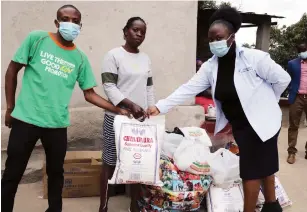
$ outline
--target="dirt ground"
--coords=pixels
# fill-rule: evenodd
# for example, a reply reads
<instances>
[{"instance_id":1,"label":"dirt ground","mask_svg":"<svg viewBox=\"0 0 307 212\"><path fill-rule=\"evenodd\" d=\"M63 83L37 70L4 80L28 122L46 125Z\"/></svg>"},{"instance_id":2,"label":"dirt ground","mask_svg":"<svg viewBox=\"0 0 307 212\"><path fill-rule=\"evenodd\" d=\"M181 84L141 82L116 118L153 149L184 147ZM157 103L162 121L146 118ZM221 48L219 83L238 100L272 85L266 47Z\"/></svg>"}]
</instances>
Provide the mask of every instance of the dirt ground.
<instances>
[{"instance_id":1,"label":"dirt ground","mask_svg":"<svg viewBox=\"0 0 307 212\"><path fill-rule=\"evenodd\" d=\"M283 210L286 212L306 212L307 188L307 160L304 159L305 150L304 149L305 143L307 139L307 128L302 128L300 131L298 141L298 147L299 151L297 157L297 162L293 165L286 164L287 151L286 153L287 145L287 128L282 128L279 141L280 163L280 172L277 174L280 180L290 198L293 202L292 206ZM40 212L45 211L47 207L47 200L41 198L42 194L41 169L44 156L42 150L35 150L33 153L23 180L19 187L16 197L14 212L25 212L23 211ZM64 199L63 211L86 212L98 212L99 200L98 196L93 198ZM110 198L109 207L109 212L121 212L128 211L129 202L129 198L122 196ZM78 144L72 144L70 149L76 150L82 147ZM2 153L2 171L4 168L4 164L6 156Z\"/></svg>"}]
</instances>

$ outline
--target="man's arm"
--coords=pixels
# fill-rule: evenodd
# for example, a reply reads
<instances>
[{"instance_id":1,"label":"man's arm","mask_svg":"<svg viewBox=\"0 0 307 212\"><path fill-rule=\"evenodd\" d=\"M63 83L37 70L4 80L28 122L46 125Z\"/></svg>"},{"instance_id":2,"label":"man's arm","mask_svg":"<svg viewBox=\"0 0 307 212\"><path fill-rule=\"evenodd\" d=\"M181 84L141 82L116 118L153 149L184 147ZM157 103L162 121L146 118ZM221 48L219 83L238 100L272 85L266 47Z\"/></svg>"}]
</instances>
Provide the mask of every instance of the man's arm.
<instances>
[{"instance_id":1,"label":"man's arm","mask_svg":"<svg viewBox=\"0 0 307 212\"><path fill-rule=\"evenodd\" d=\"M17 77L18 73L22 68L25 65L11 61L8 67L5 77L5 91L7 106L7 110L5 118L5 124L6 126L11 127L11 123L12 119L10 115L13 110L15 106L15 96L17 84Z\"/></svg>"},{"instance_id":2,"label":"man's arm","mask_svg":"<svg viewBox=\"0 0 307 212\"><path fill-rule=\"evenodd\" d=\"M129 112L125 110L118 107L116 107L112 104L103 98L95 92L93 88L85 90L84 91L84 96L86 101L96 106L114 113L124 115L128 115L129 113Z\"/></svg>"}]
</instances>

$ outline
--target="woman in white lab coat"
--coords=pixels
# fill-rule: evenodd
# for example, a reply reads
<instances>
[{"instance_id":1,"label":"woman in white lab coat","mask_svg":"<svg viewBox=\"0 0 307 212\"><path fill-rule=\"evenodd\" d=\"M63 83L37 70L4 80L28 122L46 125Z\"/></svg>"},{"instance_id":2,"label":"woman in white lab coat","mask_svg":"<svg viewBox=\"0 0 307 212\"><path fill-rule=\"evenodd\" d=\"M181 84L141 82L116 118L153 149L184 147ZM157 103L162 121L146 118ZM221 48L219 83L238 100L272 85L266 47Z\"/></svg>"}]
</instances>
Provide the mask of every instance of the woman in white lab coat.
<instances>
[{"instance_id":1,"label":"woman in white lab coat","mask_svg":"<svg viewBox=\"0 0 307 212\"><path fill-rule=\"evenodd\" d=\"M279 169L277 140L281 126L281 121L282 115L278 103L280 96L289 84L290 80L290 76L277 64L270 58L269 54L258 50L238 47L235 41L235 34L239 29L241 25L241 16L236 10L230 7L223 7L216 11L210 19L210 28L208 34L210 50L215 55L210 59L204 63L198 72L190 81L178 88L175 92L165 99L158 102L155 107L151 108L151 115L157 115L160 113L166 113L173 107L182 103L210 87L212 88L212 94L216 107L216 114L217 116L215 134L223 129L228 122L231 124L234 137L239 147L240 153L240 175L243 181L244 193L244 212L254 212L261 184L263 185L265 199L266 201L262 210L264 212L280 212L282 209L276 198L274 185L275 181L274 175Z\"/></svg>"}]
</instances>

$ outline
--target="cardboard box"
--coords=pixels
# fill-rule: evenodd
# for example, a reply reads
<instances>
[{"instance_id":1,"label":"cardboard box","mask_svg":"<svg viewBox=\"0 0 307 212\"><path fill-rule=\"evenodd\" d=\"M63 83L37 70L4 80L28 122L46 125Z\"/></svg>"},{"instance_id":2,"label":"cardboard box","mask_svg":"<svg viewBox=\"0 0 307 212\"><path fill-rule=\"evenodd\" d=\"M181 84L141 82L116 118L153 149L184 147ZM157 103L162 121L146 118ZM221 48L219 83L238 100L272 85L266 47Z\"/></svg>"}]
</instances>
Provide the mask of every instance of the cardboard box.
<instances>
[{"instance_id":1,"label":"cardboard box","mask_svg":"<svg viewBox=\"0 0 307 212\"><path fill-rule=\"evenodd\" d=\"M62 195L63 198L71 198L82 197L99 196L100 194L100 182L101 164L102 166L101 158L102 154L101 151L69 151L66 155L64 163L64 183ZM46 172L46 164L44 161L43 170L43 182L44 198L48 198L48 189L47 184L48 178Z\"/></svg>"}]
</instances>

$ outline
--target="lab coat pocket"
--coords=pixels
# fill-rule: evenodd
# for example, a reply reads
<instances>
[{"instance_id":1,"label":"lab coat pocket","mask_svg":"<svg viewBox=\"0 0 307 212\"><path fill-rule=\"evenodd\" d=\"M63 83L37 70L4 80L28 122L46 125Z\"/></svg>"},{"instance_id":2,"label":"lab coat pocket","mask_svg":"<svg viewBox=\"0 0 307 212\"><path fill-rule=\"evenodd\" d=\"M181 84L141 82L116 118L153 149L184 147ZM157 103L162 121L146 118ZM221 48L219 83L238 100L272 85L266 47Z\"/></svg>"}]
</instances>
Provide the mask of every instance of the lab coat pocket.
<instances>
[{"instance_id":1,"label":"lab coat pocket","mask_svg":"<svg viewBox=\"0 0 307 212\"><path fill-rule=\"evenodd\" d=\"M251 67L246 67L248 68L241 69L239 72L242 78L246 83L246 85L253 89L257 88L261 83L263 81L257 74L255 70Z\"/></svg>"}]
</instances>

